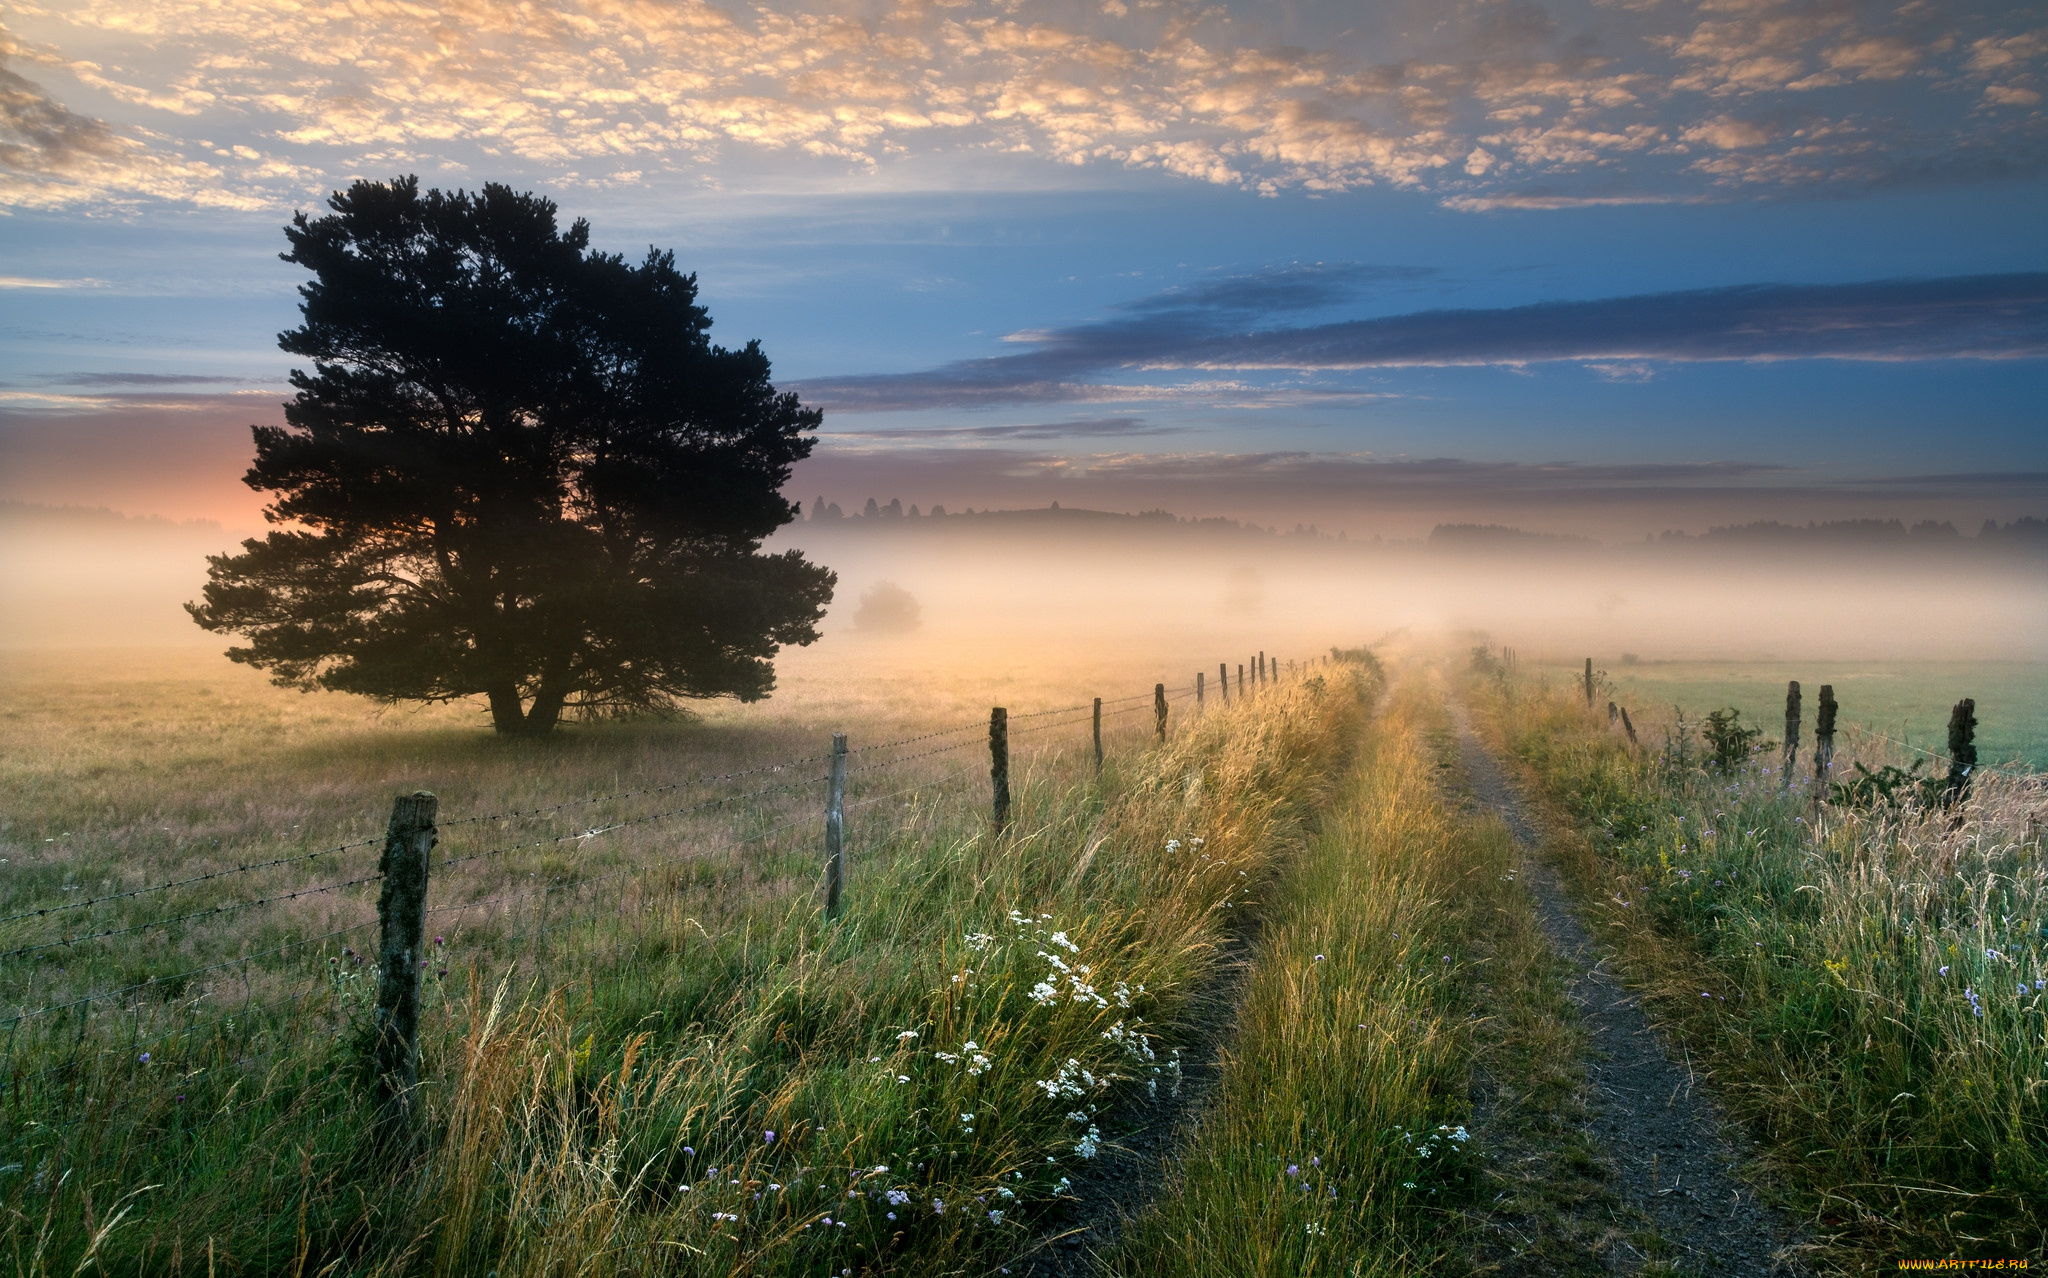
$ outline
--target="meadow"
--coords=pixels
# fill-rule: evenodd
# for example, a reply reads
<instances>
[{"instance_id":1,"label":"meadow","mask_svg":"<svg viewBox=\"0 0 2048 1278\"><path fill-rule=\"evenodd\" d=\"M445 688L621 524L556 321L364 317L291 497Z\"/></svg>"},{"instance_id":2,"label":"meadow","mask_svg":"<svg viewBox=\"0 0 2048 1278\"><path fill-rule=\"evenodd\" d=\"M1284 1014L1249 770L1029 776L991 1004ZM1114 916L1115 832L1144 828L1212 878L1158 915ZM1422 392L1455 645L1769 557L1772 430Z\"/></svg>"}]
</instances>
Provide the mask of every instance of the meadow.
<instances>
[{"instance_id":1,"label":"meadow","mask_svg":"<svg viewBox=\"0 0 2048 1278\"><path fill-rule=\"evenodd\" d=\"M2048 766L2048 663L2021 660L1816 660L1811 658L1718 660L1648 658L1631 663L1612 653L1594 658L1611 682L1610 696L1632 707L1631 715L1663 719L1678 705L1693 719L1725 706L1740 710L1745 721L1773 729L1782 723L1786 681L1801 681L1810 720L1820 685L1831 684L1841 705L1841 723L1913 746L1942 751L1950 708L1960 697L1973 697L1978 705L1978 748L1985 763L2021 763L2038 771ZM1574 672L1561 663L1530 662L1531 667L1564 679Z\"/></svg>"},{"instance_id":2,"label":"meadow","mask_svg":"<svg viewBox=\"0 0 2048 1278\"><path fill-rule=\"evenodd\" d=\"M0 663L0 969L10 1062L0 1101L0 1250L20 1274L616 1275L1063 1273L1062 1236L1088 1230L1084 1269L1114 1275L1601 1273L1628 1256L1673 1255L1586 1135L1588 1042L1521 877L1531 853L1464 797L1448 702L1460 698L1553 807L1552 861L1565 869L1585 918L1760 1150L1752 1173L1804 1227L1815 1272L1857 1273L1896 1254L2031 1254L2048 1167L2040 1094L2044 795L2030 772L1986 770L1961 814L1816 804L1762 753L1723 776L1654 709L1639 716L1640 749L1583 704L1563 667L1476 672L1428 644L1297 651L1276 681L1224 703L1210 662L1156 634L1091 646L863 640L793 657L774 700L676 719L580 723L543 742L496 740L472 705L397 710L283 691L201 652L14 653ZM391 796L425 786L442 804L430 889L418 1121L398 1139L375 1136L369 1054L378 844ZM828 919L820 899L824 751L834 730L850 734L847 905ZM1013 820L991 825L986 717L993 703L1012 714ZM1841 760L1906 761L1885 738L1845 731ZM1136 1199L1104 1185L1143 1162L1157 1173ZM1153 732L1152 684L1172 689L1167 740ZM1094 695L1106 698L1103 767L1088 737Z\"/></svg>"},{"instance_id":3,"label":"meadow","mask_svg":"<svg viewBox=\"0 0 2048 1278\"><path fill-rule=\"evenodd\" d=\"M1007 831L988 826L985 681L905 662L864 686L840 668L768 716L731 707L690 722L589 724L544 743L493 741L464 706L373 716L346 700L281 693L216 665L101 657L12 662L5 759L10 1073L0 1184L8 1246L20 1272L390 1273L596 1273L941 1272L1029 1247L1031 1223L1100 1140L1094 1115L1126 1090L1177 1087L1174 1039L1233 919L1298 844L1365 709L1372 669L1349 661L1284 678L1228 707L1175 689L1171 741L1153 740L1150 690L1108 700L1101 773L1072 686L1102 672L1057 668L1063 702L1009 680L1016 807ZM397 1152L370 1140L365 1057L375 846L382 801L425 782L442 796L422 1034L424 1120ZM818 909L819 748L828 726L858 725L852 771L849 904L835 921ZM181 879L186 887L124 898L137 887Z\"/></svg>"},{"instance_id":4,"label":"meadow","mask_svg":"<svg viewBox=\"0 0 2048 1278\"><path fill-rule=\"evenodd\" d=\"M1896 1256L2032 1257L2048 1243L2040 1205L2048 1188L2048 864L2042 842L2048 790L2032 770L1981 768L1955 807L1922 796L1823 801L1809 765L1788 775L1767 740L1718 767L1669 719L1638 722L1645 748L1635 748L1564 678L1512 673L1477 655L1471 693L1498 744L1525 766L1559 814L1551 857L1566 869L1584 909L1726 1105L1758 1137L1769 1174L1808 1223L1813 1247L1846 1272L1888 1266ZM1914 754L1885 737L1848 733L1839 746L1833 773L1912 765Z\"/></svg>"}]
</instances>

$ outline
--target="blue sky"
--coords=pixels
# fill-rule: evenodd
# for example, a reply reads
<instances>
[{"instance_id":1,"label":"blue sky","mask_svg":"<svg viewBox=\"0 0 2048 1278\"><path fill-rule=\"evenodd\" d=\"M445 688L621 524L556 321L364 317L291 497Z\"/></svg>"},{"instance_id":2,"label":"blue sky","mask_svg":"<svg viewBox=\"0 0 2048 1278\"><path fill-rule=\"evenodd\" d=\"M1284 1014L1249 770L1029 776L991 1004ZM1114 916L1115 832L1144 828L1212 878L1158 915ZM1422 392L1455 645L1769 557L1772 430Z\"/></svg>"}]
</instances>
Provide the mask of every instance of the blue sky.
<instances>
[{"instance_id":1,"label":"blue sky","mask_svg":"<svg viewBox=\"0 0 2048 1278\"><path fill-rule=\"evenodd\" d=\"M294 321L295 269L277 261L282 221L349 179L412 172L443 186L498 180L547 192L609 248L675 247L727 341L762 338L782 380L828 410L824 441L795 484L803 496L967 505L1081 504L1406 533L1447 517L1624 535L1742 519L1894 515L1972 520L2048 513L2048 16L2039 8L1767 0L1206 6L1153 3L660 4L271 6L251 0L87 0L0 8L0 496L253 523L258 498L237 486L250 422L274 420L288 364L273 339Z\"/></svg>"}]
</instances>

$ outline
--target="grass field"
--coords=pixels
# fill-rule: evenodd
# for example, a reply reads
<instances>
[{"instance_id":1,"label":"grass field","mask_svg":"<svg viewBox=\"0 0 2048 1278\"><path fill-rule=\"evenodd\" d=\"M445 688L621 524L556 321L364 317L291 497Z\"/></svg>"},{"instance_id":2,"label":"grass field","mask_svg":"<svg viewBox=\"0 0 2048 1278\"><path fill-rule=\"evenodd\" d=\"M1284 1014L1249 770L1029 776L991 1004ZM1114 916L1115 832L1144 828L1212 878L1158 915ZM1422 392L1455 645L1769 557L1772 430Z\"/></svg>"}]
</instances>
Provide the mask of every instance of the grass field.
<instances>
[{"instance_id":1,"label":"grass field","mask_svg":"<svg viewBox=\"0 0 2048 1278\"><path fill-rule=\"evenodd\" d=\"M9 1066L0 1090L0 1249L19 1273L380 1275L937 1274L994 1272L1025 1259L1084 1204L1081 1169L1125 1130L1125 1110L1178 1091L1183 1050L1220 1033L1218 1080L1194 1126L1172 1134L1161 1192L1096 1260L1103 1274L1593 1274L1625 1246L1661 1255L1586 1136L1585 1040L1500 823L1462 811L1443 677L1420 646L1390 672L1363 652L1294 672L1251 699L1174 692L1168 743L1152 736L1151 684L1211 664L1103 645L1093 663L987 651L967 670L927 643L791 661L776 700L681 720L581 724L545 742L495 740L471 706L388 712L343 697L300 697L199 653L12 655L0 664L0 992ZM1810 1220L1821 1272L1842 1274L1906 1246L1955 1255L2038 1246L2045 1168L2039 993L2001 988L2043 976L2039 780L1987 773L1965 821L1814 809L1759 770L1728 778L1627 748L1557 670L1470 684L1472 706L1559 806L1554 858L1725 1104L1765 1141L1759 1174ZM394 792L438 792L443 823L429 898L420 1124L395 1146L369 1139L376 840ZM832 730L851 735L848 908L834 921L819 909L822 751ZM1006 832L988 820L988 705L1010 709L1017 808ZM1089 698L1108 697L1102 772L1088 747ZM1851 736L1878 763L1896 746Z\"/></svg>"},{"instance_id":2,"label":"grass field","mask_svg":"<svg viewBox=\"0 0 2048 1278\"><path fill-rule=\"evenodd\" d=\"M1809 727L1820 685L1833 684L1843 728L1860 728L1938 751L1945 747L1945 731L1951 707L1964 696L1977 700L1979 756L1987 763L2018 761L2039 770L2048 769L2048 663L2017 661L1670 661L1650 659L1630 666L1611 654L1594 660L1613 682L1612 697L1630 706L1635 717L1667 718L1674 704L1694 720L1715 709L1733 706L1747 720L1776 734L1782 721L1787 679L1801 681ZM1577 672L1578 667L1528 665L1561 678Z\"/></svg>"},{"instance_id":3,"label":"grass field","mask_svg":"<svg viewBox=\"0 0 2048 1278\"><path fill-rule=\"evenodd\" d=\"M4 1122L4 1247L23 1273L70 1272L87 1258L119 1273L686 1273L945 1272L1022 1247L1036 1213L1064 1193L1062 1165L1093 1154L1092 1119L1124 1089L1174 1083L1174 1034L1233 917L1297 846L1361 709L1365 690L1345 665L1200 714L1177 694L1170 745L1152 742L1149 689L1110 704L1101 778L1087 749L1087 712L1054 714L1099 672L1062 669L1059 701L1012 680L996 692L1013 710L1015 822L998 836L986 813L986 684L893 670L864 686L841 670L769 715L729 709L691 723L593 725L541 744L495 742L455 707L377 718L337 698L296 698L215 668L199 680L170 664L10 669L4 883L11 1068ZM422 1038L425 1122L399 1154L370 1146L362 1061L370 982L362 962L373 882L265 905L256 902L361 876L373 847L227 876L232 899L219 880L48 916L32 912L373 835L390 792L427 783L443 795ZM864 740L922 738L855 761L850 904L832 923L818 909L819 762L679 792L643 792L703 773L760 768L818 750L829 724ZM461 818L622 790L628 797L461 826ZM747 801L663 816L672 807L737 792ZM122 997L73 1008L68 999L120 987Z\"/></svg>"},{"instance_id":4,"label":"grass field","mask_svg":"<svg viewBox=\"0 0 2048 1278\"><path fill-rule=\"evenodd\" d=\"M1766 1161L1802 1213L1824 1255L1843 1272L1885 1266L1891 1256L2027 1257L2048 1244L2040 1205L2048 1191L2048 1000L2048 864L2041 839L2048 795L2035 773L1982 770L1959 808L1816 805L1805 774L1787 788L1770 751L1725 771L1631 747L1564 679L1474 676L1475 694L1502 746L1525 764L1565 819L1552 854L1575 882L1581 902L1723 1099L1763 1141ZM1906 752L1869 738L1859 743L1871 764L1905 762Z\"/></svg>"}]
</instances>

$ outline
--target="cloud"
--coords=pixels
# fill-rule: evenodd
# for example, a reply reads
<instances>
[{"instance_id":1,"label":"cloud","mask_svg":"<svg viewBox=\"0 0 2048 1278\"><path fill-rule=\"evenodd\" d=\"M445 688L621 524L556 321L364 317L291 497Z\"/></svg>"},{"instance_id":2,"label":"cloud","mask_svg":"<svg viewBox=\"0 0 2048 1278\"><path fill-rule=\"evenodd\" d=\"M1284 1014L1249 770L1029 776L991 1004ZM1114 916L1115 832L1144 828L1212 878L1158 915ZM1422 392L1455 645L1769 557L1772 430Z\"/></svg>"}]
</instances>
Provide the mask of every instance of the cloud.
<instances>
[{"instance_id":1,"label":"cloud","mask_svg":"<svg viewBox=\"0 0 2048 1278\"><path fill-rule=\"evenodd\" d=\"M1829 285L1754 285L1486 310L1441 310L1304 326L1243 328L1230 305L1133 306L1110 320L1029 334L1032 351L1013 355L955 362L926 372L810 380L797 387L808 399L844 412L1116 398L1136 389L1095 380L1113 371L1337 371L1416 366L1518 365L1573 360L1637 380L1656 362L1819 359L1882 361L2048 357L2048 274L2032 273Z\"/></svg>"},{"instance_id":2,"label":"cloud","mask_svg":"<svg viewBox=\"0 0 2048 1278\"><path fill-rule=\"evenodd\" d=\"M0 275L0 289L61 290L103 287L104 281L88 277L65 279L8 275Z\"/></svg>"},{"instance_id":3,"label":"cloud","mask_svg":"<svg viewBox=\"0 0 2048 1278\"><path fill-rule=\"evenodd\" d=\"M865 439L922 442L1006 440L1025 441L1044 441L1079 438L1164 436L1189 433L1192 428L1149 423L1135 416L1114 417L1039 424L1012 424L970 427L878 428L838 432L830 437L836 441L856 441Z\"/></svg>"},{"instance_id":4,"label":"cloud","mask_svg":"<svg viewBox=\"0 0 2048 1278\"><path fill-rule=\"evenodd\" d=\"M436 157L566 182L613 183L763 156L799 157L853 183L934 154L1148 170L1269 193L1382 185L1434 191L1453 209L1561 208L1614 197L1617 185L1678 198L1970 177L1940 161L1951 153L2001 152L2018 172L2048 166L2048 120L2038 108L2048 38L2017 10L1971 15L1945 5L1751 0L1706 6L1512 3L1454 0L1428 5L1300 5L1304 30L1327 18L1327 37L1287 44L1256 9L1239 18L1199 0L1071 6L1016 0L904 0L863 6L571 0L539 7L505 0L427 0L415 5L277 5L265 0L89 0L16 14L44 38L33 57L134 114L128 130L73 114L11 71L1 87L15 141L28 152L9 199L53 204L149 190L192 200L297 196L316 181ZM148 128L178 129L183 142L144 145ZM92 47L96 61L62 56L62 43Z\"/></svg>"},{"instance_id":5,"label":"cloud","mask_svg":"<svg viewBox=\"0 0 2048 1278\"><path fill-rule=\"evenodd\" d=\"M122 132L100 120L71 112L36 83L10 69L9 62L36 53L0 26L0 206L49 208L81 203L117 202L142 197L173 200L213 207L258 207L257 200L219 186L220 169L208 163L190 160ZM10 276L10 287L79 287L90 281L42 281Z\"/></svg>"}]
</instances>

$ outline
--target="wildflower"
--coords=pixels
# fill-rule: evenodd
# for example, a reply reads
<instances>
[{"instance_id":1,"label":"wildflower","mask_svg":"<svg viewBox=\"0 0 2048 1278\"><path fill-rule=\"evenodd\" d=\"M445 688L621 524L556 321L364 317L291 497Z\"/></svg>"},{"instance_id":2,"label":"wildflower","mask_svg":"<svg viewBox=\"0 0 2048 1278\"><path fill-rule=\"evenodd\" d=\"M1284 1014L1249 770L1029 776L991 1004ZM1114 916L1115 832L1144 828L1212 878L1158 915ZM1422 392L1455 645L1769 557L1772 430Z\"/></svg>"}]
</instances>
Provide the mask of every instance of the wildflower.
<instances>
[{"instance_id":1,"label":"wildflower","mask_svg":"<svg viewBox=\"0 0 2048 1278\"><path fill-rule=\"evenodd\" d=\"M1950 972L1950 965L1944 965L1940 967L1938 975L1946 977L1945 976Z\"/></svg>"},{"instance_id":2,"label":"wildflower","mask_svg":"<svg viewBox=\"0 0 2048 1278\"><path fill-rule=\"evenodd\" d=\"M714 1221L738 1220L738 1216L736 1213L714 1212L713 1217Z\"/></svg>"},{"instance_id":3,"label":"wildflower","mask_svg":"<svg viewBox=\"0 0 2048 1278\"><path fill-rule=\"evenodd\" d=\"M911 1081L909 1076L898 1074L897 1078L898 1084L906 1084Z\"/></svg>"},{"instance_id":4,"label":"wildflower","mask_svg":"<svg viewBox=\"0 0 2048 1278\"><path fill-rule=\"evenodd\" d=\"M941 1199L933 1198L933 1205L935 1214L943 1214L945 1209L945 1205Z\"/></svg>"},{"instance_id":5,"label":"wildflower","mask_svg":"<svg viewBox=\"0 0 2048 1278\"><path fill-rule=\"evenodd\" d=\"M1057 1001L1058 991L1050 982L1041 980L1029 992L1029 996L1034 1002L1044 1006Z\"/></svg>"},{"instance_id":6,"label":"wildflower","mask_svg":"<svg viewBox=\"0 0 2048 1278\"><path fill-rule=\"evenodd\" d=\"M1001 1210L990 1210L987 1214L991 1223L997 1225L1001 1224L1005 1213Z\"/></svg>"},{"instance_id":7,"label":"wildflower","mask_svg":"<svg viewBox=\"0 0 2048 1278\"><path fill-rule=\"evenodd\" d=\"M873 1169L875 1174L886 1174L889 1170L888 1165L878 1165Z\"/></svg>"},{"instance_id":8,"label":"wildflower","mask_svg":"<svg viewBox=\"0 0 2048 1278\"><path fill-rule=\"evenodd\" d=\"M900 1189L890 1189L883 1195L890 1206L901 1206L909 1202L911 1196L908 1191Z\"/></svg>"},{"instance_id":9,"label":"wildflower","mask_svg":"<svg viewBox=\"0 0 2048 1278\"><path fill-rule=\"evenodd\" d=\"M141 1063L148 1063L151 1058L151 1053L144 1051L138 1058Z\"/></svg>"},{"instance_id":10,"label":"wildflower","mask_svg":"<svg viewBox=\"0 0 2048 1278\"><path fill-rule=\"evenodd\" d=\"M1325 961L1325 956L1321 954L1316 954L1313 961L1318 962Z\"/></svg>"},{"instance_id":11,"label":"wildflower","mask_svg":"<svg viewBox=\"0 0 2048 1278\"><path fill-rule=\"evenodd\" d=\"M445 944L444 938L440 935L437 934L434 938L434 943L436 946Z\"/></svg>"},{"instance_id":12,"label":"wildflower","mask_svg":"<svg viewBox=\"0 0 2048 1278\"><path fill-rule=\"evenodd\" d=\"M915 1039L919 1037L918 1032L913 1030L906 1030L898 1034L899 1041L906 1041Z\"/></svg>"},{"instance_id":13,"label":"wildflower","mask_svg":"<svg viewBox=\"0 0 2048 1278\"><path fill-rule=\"evenodd\" d=\"M686 1146L682 1149L686 1156L694 1157L696 1151L692 1147Z\"/></svg>"},{"instance_id":14,"label":"wildflower","mask_svg":"<svg viewBox=\"0 0 2048 1278\"><path fill-rule=\"evenodd\" d=\"M678 1191L682 1193L687 1193L691 1192L691 1187L688 1183L683 1183L678 1185Z\"/></svg>"},{"instance_id":15,"label":"wildflower","mask_svg":"<svg viewBox=\"0 0 2048 1278\"><path fill-rule=\"evenodd\" d=\"M1296 1164L1289 1164L1286 1169L1286 1175L1291 1178L1299 1176L1299 1166Z\"/></svg>"},{"instance_id":16,"label":"wildflower","mask_svg":"<svg viewBox=\"0 0 2048 1278\"><path fill-rule=\"evenodd\" d=\"M1311 1167L1320 1167L1320 1161L1319 1156L1312 1156L1311 1161Z\"/></svg>"},{"instance_id":17,"label":"wildflower","mask_svg":"<svg viewBox=\"0 0 2048 1278\"><path fill-rule=\"evenodd\" d=\"M776 1133L772 1130L768 1130L764 1132L764 1143L772 1144L776 1138Z\"/></svg>"},{"instance_id":18,"label":"wildflower","mask_svg":"<svg viewBox=\"0 0 2048 1278\"><path fill-rule=\"evenodd\" d=\"M1099 1146L1099 1130L1091 1124L1087 1132L1075 1146L1076 1152L1085 1159L1091 1159L1096 1156Z\"/></svg>"},{"instance_id":19,"label":"wildflower","mask_svg":"<svg viewBox=\"0 0 2048 1278\"><path fill-rule=\"evenodd\" d=\"M1992 948L1986 948L1985 953L1985 957L1989 959L1999 959L2003 957L1998 951Z\"/></svg>"},{"instance_id":20,"label":"wildflower","mask_svg":"<svg viewBox=\"0 0 2048 1278\"><path fill-rule=\"evenodd\" d=\"M891 1211L886 1213L886 1218L892 1221L897 1218L895 1212Z\"/></svg>"}]
</instances>

